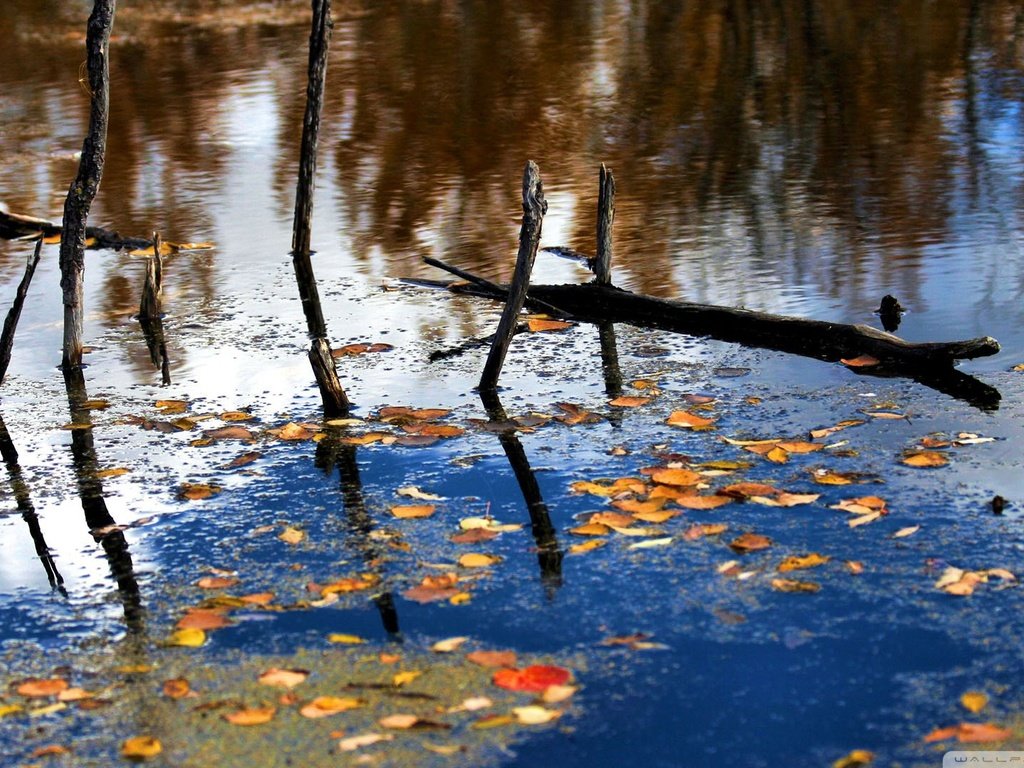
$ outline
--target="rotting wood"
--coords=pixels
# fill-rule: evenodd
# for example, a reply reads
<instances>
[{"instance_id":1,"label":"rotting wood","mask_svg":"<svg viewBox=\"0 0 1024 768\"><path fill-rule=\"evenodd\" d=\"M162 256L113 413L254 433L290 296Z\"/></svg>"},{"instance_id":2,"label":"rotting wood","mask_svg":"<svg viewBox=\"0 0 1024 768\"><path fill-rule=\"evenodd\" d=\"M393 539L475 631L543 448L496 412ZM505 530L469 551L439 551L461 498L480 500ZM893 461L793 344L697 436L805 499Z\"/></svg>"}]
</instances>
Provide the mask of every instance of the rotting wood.
<instances>
[{"instance_id":1,"label":"rotting wood","mask_svg":"<svg viewBox=\"0 0 1024 768\"><path fill-rule=\"evenodd\" d=\"M109 41L114 19L116 0L95 0L88 22L86 41L88 84L91 101L89 128L84 142L77 174L69 189L64 206L63 227L60 248L60 265L64 312L64 326L62 367L81 367L83 353L84 295L85 245L88 215L102 178L109 116Z\"/></svg>"},{"instance_id":2,"label":"rotting wood","mask_svg":"<svg viewBox=\"0 0 1024 768\"><path fill-rule=\"evenodd\" d=\"M34 240L42 238L60 238L63 231L62 225L44 219L22 214L13 213L0 209L0 239L13 240ZM138 237L126 237L113 230L87 225L85 232L86 249L102 248L114 250L131 249L143 249L152 246L152 240Z\"/></svg>"},{"instance_id":3,"label":"rotting wood","mask_svg":"<svg viewBox=\"0 0 1024 768\"><path fill-rule=\"evenodd\" d=\"M576 285L531 285L527 295L556 307L564 316L583 322L618 322L781 351L833 362L867 354L879 360L878 366L851 369L858 374L907 377L984 409L997 408L1000 398L998 390L952 368L957 361L993 355L1000 350L998 342L990 337L948 342L913 343L866 325L851 325L709 305L666 300L633 293L614 287L589 283ZM508 296L504 286L499 292L486 290L470 282L445 283L439 281L434 284L456 293L502 301ZM436 266L447 269L441 261Z\"/></svg>"},{"instance_id":4,"label":"rotting wood","mask_svg":"<svg viewBox=\"0 0 1024 768\"><path fill-rule=\"evenodd\" d=\"M25 272L16 291L15 298L5 320L2 333L0 337L0 385L4 381L12 356L14 337L26 296L36 268L40 260L42 242L38 241L34 249L33 254L27 261Z\"/></svg>"},{"instance_id":5,"label":"rotting wood","mask_svg":"<svg viewBox=\"0 0 1024 768\"><path fill-rule=\"evenodd\" d=\"M518 316L523 307L528 291L531 272L535 261L541 234L543 218L547 210L547 204L543 192L543 186L537 164L531 160L526 163L523 175L522 188L523 216L520 233L518 254L512 282L498 327L481 376L479 387L481 391L494 390L516 327Z\"/></svg>"},{"instance_id":6,"label":"rotting wood","mask_svg":"<svg viewBox=\"0 0 1024 768\"><path fill-rule=\"evenodd\" d=\"M153 232L153 244L154 254L151 258L147 258L144 283L140 305L140 319L144 318L151 320L160 317L162 310L161 306L162 292L162 276L163 272L162 257L160 252L162 243L159 232Z\"/></svg>"},{"instance_id":7,"label":"rotting wood","mask_svg":"<svg viewBox=\"0 0 1024 768\"><path fill-rule=\"evenodd\" d=\"M611 285L611 263L613 251L613 244L612 231L614 219L615 201L615 183L613 175L602 162L600 169L597 222L597 252L596 257L593 261L593 270L595 274L597 283L601 285Z\"/></svg>"},{"instance_id":8,"label":"rotting wood","mask_svg":"<svg viewBox=\"0 0 1024 768\"><path fill-rule=\"evenodd\" d=\"M348 415L350 403L338 377L335 361L332 357L311 259L311 224L318 138L332 25L330 0L312 0L313 17L309 42L309 56L306 110L304 116L293 228L292 257L297 284L311 342L308 357L321 394L325 416L332 417Z\"/></svg>"}]
</instances>

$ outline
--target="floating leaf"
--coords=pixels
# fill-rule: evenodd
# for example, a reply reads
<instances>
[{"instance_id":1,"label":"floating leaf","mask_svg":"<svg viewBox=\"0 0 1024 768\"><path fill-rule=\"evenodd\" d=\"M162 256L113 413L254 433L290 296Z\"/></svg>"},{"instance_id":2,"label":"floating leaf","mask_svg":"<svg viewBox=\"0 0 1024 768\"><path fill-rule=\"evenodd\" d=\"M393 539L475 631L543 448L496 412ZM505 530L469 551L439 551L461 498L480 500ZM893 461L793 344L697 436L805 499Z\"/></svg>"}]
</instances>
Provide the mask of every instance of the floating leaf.
<instances>
[{"instance_id":1,"label":"floating leaf","mask_svg":"<svg viewBox=\"0 0 1024 768\"><path fill-rule=\"evenodd\" d=\"M719 493L736 498L742 499L755 496L762 497L773 496L782 492L770 485L758 483L749 483L745 482L731 484L721 489Z\"/></svg>"},{"instance_id":2,"label":"floating leaf","mask_svg":"<svg viewBox=\"0 0 1024 768\"><path fill-rule=\"evenodd\" d=\"M699 430L711 428L716 419L703 417L688 411L674 411L670 415L666 423L671 426Z\"/></svg>"},{"instance_id":3,"label":"floating leaf","mask_svg":"<svg viewBox=\"0 0 1024 768\"><path fill-rule=\"evenodd\" d=\"M272 706L244 708L228 713L223 713L222 718L233 725L244 726L252 726L264 724L272 720L276 712L276 708Z\"/></svg>"},{"instance_id":4,"label":"floating leaf","mask_svg":"<svg viewBox=\"0 0 1024 768\"><path fill-rule=\"evenodd\" d=\"M569 533L579 536L598 536L607 535L611 529L603 524L592 522L591 522L569 529Z\"/></svg>"},{"instance_id":5,"label":"floating leaf","mask_svg":"<svg viewBox=\"0 0 1024 768\"><path fill-rule=\"evenodd\" d=\"M291 526L286 526L283 531L279 534L277 538L282 541L289 544L295 545L304 541L307 537L306 532Z\"/></svg>"},{"instance_id":6,"label":"floating leaf","mask_svg":"<svg viewBox=\"0 0 1024 768\"><path fill-rule=\"evenodd\" d=\"M96 471L96 477L103 479L120 476L130 472L129 468L120 467L110 468Z\"/></svg>"},{"instance_id":7,"label":"floating leaf","mask_svg":"<svg viewBox=\"0 0 1024 768\"><path fill-rule=\"evenodd\" d=\"M290 422L281 427L267 431L282 441L302 441L311 439L318 430L312 425L304 425Z\"/></svg>"},{"instance_id":8,"label":"floating leaf","mask_svg":"<svg viewBox=\"0 0 1024 768\"><path fill-rule=\"evenodd\" d=\"M852 751L845 756L833 762L832 768L864 768L874 761L874 753L870 751L861 749L857 749Z\"/></svg>"},{"instance_id":9,"label":"floating leaf","mask_svg":"<svg viewBox=\"0 0 1024 768\"><path fill-rule=\"evenodd\" d=\"M176 624L176 629L198 629L206 631L220 629L230 625L231 621L224 614L222 609L191 608L186 613Z\"/></svg>"},{"instance_id":10,"label":"floating leaf","mask_svg":"<svg viewBox=\"0 0 1024 768\"><path fill-rule=\"evenodd\" d=\"M599 512L591 514L587 522L590 524L597 524L610 527L626 527L632 525L634 521L634 517L629 514L624 514L616 512ZM660 508L660 504L653 508L655 509Z\"/></svg>"},{"instance_id":11,"label":"floating leaf","mask_svg":"<svg viewBox=\"0 0 1024 768\"><path fill-rule=\"evenodd\" d=\"M754 503L775 507L790 507L805 504L812 503L820 497L820 494L797 494L782 492L773 497L751 496L748 500Z\"/></svg>"},{"instance_id":12,"label":"floating leaf","mask_svg":"<svg viewBox=\"0 0 1024 768\"><path fill-rule=\"evenodd\" d=\"M766 549L772 545L772 541L769 537L759 534L747 532L741 535L728 544L735 551L741 553L746 553Z\"/></svg>"},{"instance_id":13,"label":"floating leaf","mask_svg":"<svg viewBox=\"0 0 1024 768\"><path fill-rule=\"evenodd\" d=\"M964 708L973 713L977 713L984 709L988 702L988 698L985 693L978 691L967 691L960 698L960 703Z\"/></svg>"},{"instance_id":14,"label":"floating leaf","mask_svg":"<svg viewBox=\"0 0 1024 768\"><path fill-rule=\"evenodd\" d=\"M567 700L573 696L578 689L576 686L566 685L550 685L541 693L541 700L547 703L559 703Z\"/></svg>"},{"instance_id":15,"label":"floating leaf","mask_svg":"<svg viewBox=\"0 0 1024 768\"><path fill-rule=\"evenodd\" d=\"M876 366L881 362L876 358L867 354L863 354L853 358L846 358L839 360L842 364L848 367L854 368L871 367Z\"/></svg>"},{"instance_id":16,"label":"floating leaf","mask_svg":"<svg viewBox=\"0 0 1024 768\"><path fill-rule=\"evenodd\" d=\"M406 599L421 603L452 599L462 593L455 586L459 578L454 574L445 574L441 576L426 576L419 585L405 591L403 595Z\"/></svg>"},{"instance_id":17,"label":"floating leaf","mask_svg":"<svg viewBox=\"0 0 1024 768\"><path fill-rule=\"evenodd\" d=\"M514 668L517 663L517 654L513 651L492 651L480 650L469 653L466 656L467 661L483 667L507 667Z\"/></svg>"},{"instance_id":18,"label":"floating leaf","mask_svg":"<svg viewBox=\"0 0 1024 768\"><path fill-rule=\"evenodd\" d=\"M145 759L159 755L162 751L162 746L159 740L151 736L136 736L129 738L122 742L121 747L121 756L128 759Z\"/></svg>"},{"instance_id":19,"label":"floating leaf","mask_svg":"<svg viewBox=\"0 0 1024 768\"><path fill-rule=\"evenodd\" d=\"M810 436L814 439L819 439L851 427L862 425L866 421L859 419L842 420L836 425L831 427L815 429L810 432Z\"/></svg>"},{"instance_id":20,"label":"floating leaf","mask_svg":"<svg viewBox=\"0 0 1024 768\"><path fill-rule=\"evenodd\" d=\"M522 524L503 524L498 521L488 517L469 517L460 521L460 527L464 530L484 529L495 532L504 532L517 531L522 529Z\"/></svg>"},{"instance_id":21,"label":"floating leaf","mask_svg":"<svg viewBox=\"0 0 1024 768\"><path fill-rule=\"evenodd\" d=\"M492 540L499 535L497 532L483 528L477 528L454 534L450 537L450 541L457 544L473 544Z\"/></svg>"},{"instance_id":22,"label":"floating leaf","mask_svg":"<svg viewBox=\"0 0 1024 768\"><path fill-rule=\"evenodd\" d=\"M404 713L397 713L385 717L378 720L378 724L385 728L399 730L406 730L412 728L421 720L417 715Z\"/></svg>"},{"instance_id":23,"label":"floating leaf","mask_svg":"<svg viewBox=\"0 0 1024 768\"><path fill-rule=\"evenodd\" d=\"M811 568L819 566L829 562L830 557L815 553L801 556L789 556L782 561L777 568L778 572L783 573L791 571Z\"/></svg>"},{"instance_id":24,"label":"floating leaf","mask_svg":"<svg viewBox=\"0 0 1024 768\"><path fill-rule=\"evenodd\" d=\"M327 636L327 641L332 644L353 645L358 645L367 642L362 637L353 634L339 633L329 633Z\"/></svg>"},{"instance_id":25,"label":"floating leaf","mask_svg":"<svg viewBox=\"0 0 1024 768\"><path fill-rule=\"evenodd\" d=\"M232 576L207 576L199 579L195 584L202 589L223 589L233 587L240 583L239 578Z\"/></svg>"},{"instance_id":26,"label":"floating leaf","mask_svg":"<svg viewBox=\"0 0 1024 768\"><path fill-rule=\"evenodd\" d=\"M467 553L460 556L458 560L458 566L465 568L477 568L488 567L502 561L499 556L477 553Z\"/></svg>"},{"instance_id":27,"label":"floating leaf","mask_svg":"<svg viewBox=\"0 0 1024 768\"><path fill-rule=\"evenodd\" d=\"M431 651L438 653L448 653L453 652L466 642L469 638L465 636L458 636L435 642L431 647Z\"/></svg>"},{"instance_id":28,"label":"floating leaf","mask_svg":"<svg viewBox=\"0 0 1024 768\"><path fill-rule=\"evenodd\" d=\"M634 543L629 545L628 549L632 550L637 549L647 549L661 547L670 545L673 541L672 537L665 537L663 538L654 538L639 542ZM644 533L643 535L653 535Z\"/></svg>"},{"instance_id":29,"label":"floating leaf","mask_svg":"<svg viewBox=\"0 0 1024 768\"><path fill-rule=\"evenodd\" d=\"M48 679L34 679L26 681L17 686L16 690L18 694L28 697L39 698L52 696L60 693L69 688L68 682L61 678L50 678Z\"/></svg>"},{"instance_id":30,"label":"floating leaf","mask_svg":"<svg viewBox=\"0 0 1024 768\"><path fill-rule=\"evenodd\" d=\"M577 544L569 545L568 552L573 555L586 553L602 547L607 544L607 540L603 539L593 539Z\"/></svg>"},{"instance_id":31,"label":"floating leaf","mask_svg":"<svg viewBox=\"0 0 1024 768\"><path fill-rule=\"evenodd\" d=\"M498 715L491 715L478 719L471 724L471 728L475 730L481 730L510 725L516 722L513 715L504 714Z\"/></svg>"},{"instance_id":32,"label":"floating leaf","mask_svg":"<svg viewBox=\"0 0 1024 768\"><path fill-rule=\"evenodd\" d=\"M399 487L396 492L398 495L425 501L439 501L445 498L436 494L425 492L415 486L410 486Z\"/></svg>"},{"instance_id":33,"label":"floating leaf","mask_svg":"<svg viewBox=\"0 0 1024 768\"><path fill-rule=\"evenodd\" d=\"M179 490L179 496L182 498L195 501L209 498L221 492L223 490L218 486L210 484L194 483L183 483Z\"/></svg>"},{"instance_id":34,"label":"floating leaf","mask_svg":"<svg viewBox=\"0 0 1024 768\"><path fill-rule=\"evenodd\" d=\"M537 725L549 723L559 718L562 713L557 710L548 709L538 705L529 705L527 706L517 707L513 708L513 713L519 723L525 725Z\"/></svg>"},{"instance_id":35,"label":"floating leaf","mask_svg":"<svg viewBox=\"0 0 1024 768\"><path fill-rule=\"evenodd\" d=\"M670 468L657 469L651 473L651 478L654 482L665 485L674 486L691 486L696 485L701 481L701 477L698 473L691 470Z\"/></svg>"},{"instance_id":36,"label":"floating leaf","mask_svg":"<svg viewBox=\"0 0 1024 768\"><path fill-rule=\"evenodd\" d=\"M992 723L961 723L957 725L934 730L923 738L926 743L956 738L962 743L979 743L1005 741L1013 735L1011 731Z\"/></svg>"},{"instance_id":37,"label":"floating leaf","mask_svg":"<svg viewBox=\"0 0 1024 768\"><path fill-rule=\"evenodd\" d=\"M291 669L271 668L259 675L258 682L265 685L290 689L305 681L311 673L307 670L297 669Z\"/></svg>"},{"instance_id":38,"label":"floating leaf","mask_svg":"<svg viewBox=\"0 0 1024 768\"><path fill-rule=\"evenodd\" d=\"M304 718L317 719L333 715L363 706L363 702L359 699L348 697L320 696L300 708L299 712Z\"/></svg>"},{"instance_id":39,"label":"floating leaf","mask_svg":"<svg viewBox=\"0 0 1024 768\"><path fill-rule=\"evenodd\" d=\"M423 671L411 670L407 670L395 674L392 680L392 684L396 687L399 687L413 681L422 675Z\"/></svg>"},{"instance_id":40,"label":"floating leaf","mask_svg":"<svg viewBox=\"0 0 1024 768\"><path fill-rule=\"evenodd\" d=\"M673 502L678 506L690 509L713 509L733 502L735 499L729 496L715 494L713 495L699 495L689 496L677 499Z\"/></svg>"},{"instance_id":41,"label":"floating leaf","mask_svg":"<svg viewBox=\"0 0 1024 768\"><path fill-rule=\"evenodd\" d=\"M900 529L893 534L893 538L901 538L910 536L916 533L922 527L919 525L912 526L906 527Z\"/></svg>"},{"instance_id":42,"label":"floating leaf","mask_svg":"<svg viewBox=\"0 0 1024 768\"><path fill-rule=\"evenodd\" d=\"M162 687L163 695L173 699L178 699L186 697L192 692L189 682L184 678L174 678L164 682Z\"/></svg>"},{"instance_id":43,"label":"floating leaf","mask_svg":"<svg viewBox=\"0 0 1024 768\"><path fill-rule=\"evenodd\" d=\"M204 644L206 640L206 634L202 629L187 628L176 630L170 637L169 642L171 645L185 647L198 647Z\"/></svg>"},{"instance_id":44,"label":"floating leaf","mask_svg":"<svg viewBox=\"0 0 1024 768\"><path fill-rule=\"evenodd\" d=\"M377 353L390 351L394 348L393 345L382 343L353 343L331 350L332 357L337 358L348 356L355 356L370 353Z\"/></svg>"},{"instance_id":45,"label":"floating leaf","mask_svg":"<svg viewBox=\"0 0 1024 768\"><path fill-rule=\"evenodd\" d=\"M638 407L648 404L652 399L651 397L635 396L619 396L609 401L608 405L615 407L627 408Z\"/></svg>"},{"instance_id":46,"label":"floating leaf","mask_svg":"<svg viewBox=\"0 0 1024 768\"><path fill-rule=\"evenodd\" d=\"M771 585L773 589L785 592L814 593L820 591L820 585L814 582L802 581L790 579L781 579L777 578L771 580Z\"/></svg>"},{"instance_id":47,"label":"floating leaf","mask_svg":"<svg viewBox=\"0 0 1024 768\"><path fill-rule=\"evenodd\" d=\"M244 427L236 425L232 425L204 431L202 436L214 440L254 440L255 436L250 430Z\"/></svg>"},{"instance_id":48,"label":"floating leaf","mask_svg":"<svg viewBox=\"0 0 1024 768\"><path fill-rule=\"evenodd\" d=\"M359 735L345 738L339 741L339 751L346 752L354 751L363 747L386 741L391 741L394 737L390 734L367 733Z\"/></svg>"},{"instance_id":49,"label":"floating leaf","mask_svg":"<svg viewBox=\"0 0 1024 768\"><path fill-rule=\"evenodd\" d=\"M572 323L557 320L538 318L529 318L527 321L527 326L530 332L542 332L561 331L566 329L572 327Z\"/></svg>"},{"instance_id":50,"label":"floating leaf","mask_svg":"<svg viewBox=\"0 0 1024 768\"><path fill-rule=\"evenodd\" d=\"M667 510L641 510L634 513L633 516L636 520L653 523L662 523L672 518L680 515L681 513L677 511Z\"/></svg>"},{"instance_id":51,"label":"floating leaf","mask_svg":"<svg viewBox=\"0 0 1024 768\"><path fill-rule=\"evenodd\" d=\"M567 683L571 676L568 670L560 667L544 665L532 665L522 669L502 669L497 671L492 678L492 682L499 687L510 690L528 692L541 692L550 685L561 685Z\"/></svg>"},{"instance_id":52,"label":"floating leaf","mask_svg":"<svg viewBox=\"0 0 1024 768\"><path fill-rule=\"evenodd\" d=\"M950 462L945 454L934 451L919 451L905 454L901 461L906 465L919 468L928 468L944 466Z\"/></svg>"},{"instance_id":53,"label":"floating leaf","mask_svg":"<svg viewBox=\"0 0 1024 768\"><path fill-rule=\"evenodd\" d=\"M729 527L723 523L717 523L715 524L693 524L683 535L683 539L687 541L693 541L706 536L718 535L725 532Z\"/></svg>"},{"instance_id":54,"label":"floating leaf","mask_svg":"<svg viewBox=\"0 0 1024 768\"><path fill-rule=\"evenodd\" d=\"M37 748L31 753L31 757L36 759L43 757L64 755L72 753L70 749L61 745L49 745Z\"/></svg>"},{"instance_id":55,"label":"floating leaf","mask_svg":"<svg viewBox=\"0 0 1024 768\"><path fill-rule=\"evenodd\" d=\"M436 510L436 505L398 505L391 507L391 512L394 517L401 519L413 519L426 518L432 516Z\"/></svg>"},{"instance_id":56,"label":"floating leaf","mask_svg":"<svg viewBox=\"0 0 1024 768\"><path fill-rule=\"evenodd\" d=\"M58 694L58 701L65 702L85 701L93 698L97 695L79 687L74 687L64 690Z\"/></svg>"},{"instance_id":57,"label":"floating leaf","mask_svg":"<svg viewBox=\"0 0 1024 768\"><path fill-rule=\"evenodd\" d=\"M387 406L382 408L378 411L377 418L382 421L391 422L432 421L448 415L451 410L443 409L414 409L403 406Z\"/></svg>"},{"instance_id":58,"label":"floating leaf","mask_svg":"<svg viewBox=\"0 0 1024 768\"><path fill-rule=\"evenodd\" d=\"M405 432L417 435L448 438L461 436L465 433L465 429L456 425L424 423L411 424L403 425L402 428Z\"/></svg>"},{"instance_id":59,"label":"floating leaf","mask_svg":"<svg viewBox=\"0 0 1024 768\"><path fill-rule=\"evenodd\" d=\"M165 414L171 414L184 413L188 408L188 402L184 400L157 400L154 406Z\"/></svg>"}]
</instances>

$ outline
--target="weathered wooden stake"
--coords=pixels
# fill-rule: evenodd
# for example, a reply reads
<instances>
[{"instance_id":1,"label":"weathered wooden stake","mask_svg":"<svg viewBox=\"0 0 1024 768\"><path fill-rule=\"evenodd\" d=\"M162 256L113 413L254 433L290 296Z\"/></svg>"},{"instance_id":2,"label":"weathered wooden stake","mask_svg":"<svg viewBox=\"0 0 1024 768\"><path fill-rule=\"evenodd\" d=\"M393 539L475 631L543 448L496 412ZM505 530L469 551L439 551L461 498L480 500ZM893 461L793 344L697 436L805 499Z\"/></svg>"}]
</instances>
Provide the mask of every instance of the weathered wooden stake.
<instances>
[{"instance_id":1,"label":"weathered wooden stake","mask_svg":"<svg viewBox=\"0 0 1024 768\"><path fill-rule=\"evenodd\" d=\"M615 186L614 178L610 170L602 163L599 174L599 190L597 220L597 254L594 263L594 270L596 277L596 282L600 285L611 285L611 263L613 251L612 229L614 220Z\"/></svg>"},{"instance_id":2,"label":"weathered wooden stake","mask_svg":"<svg viewBox=\"0 0 1024 768\"><path fill-rule=\"evenodd\" d=\"M0 384L3 383L11 359L15 332L29 287L41 255L42 240L40 238L36 244L32 257L27 262L25 272L17 289L15 298L6 318L0 338Z\"/></svg>"},{"instance_id":3,"label":"weathered wooden stake","mask_svg":"<svg viewBox=\"0 0 1024 768\"><path fill-rule=\"evenodd\" d=\"M109 113L109 40L113 24L116 0L95 0L88 22L86 43L88 80L91 104L88 134L84 142L77 175L68 192L64 206L63 227L60 249L60 264L64 311L63 368L79 367L82 361L84 316L83 297L85 237L88 215L102 178Z\"/></svg>"},{"instance_id":4,"label":"weathered wooden stake","mask_svg":"<svg viewBox=\"0 0 1024 768\"><path fill-rule=\"evenodd\" d=\"M159 232L153 232L153 238L154 256L147 260L146 272L142 295L140 302L140 319L156 319L160 317L162 310L161 304L162 296L162 257L160 251L162 243Z\"/></svg>"},{"instance_id":5,"label":"weathered wooden stake","mask_svg":"<svg viewBox=\"0 0 1024 768\"><path fill-rule=\"evenodd\" d=\"M331 351L311 261L311 222L318 139L328 55L332 26L330 0L312 0L313 17L309 45L307 101L304 119L293 228L292 259L308 332L312 340L308 356L322 397L325 416L347 415L350 404L338 377Z\"/></svg>"},{"instance_id":6,"label":"weathered wooden stake","mask_svg":"<svg viewBox=\"0 0 1024 768\"><path fill-rule=\"evenodd\" d=\"M489 355L486 361L479 385L481 391L494 390L512 338L515 332L516 321L525 301L533 265L535 261L541 234L543 218L547 210L547 203L543 194L543 186L536 162L529 160L524 170L522 186L523 214L516 265L508 296Z\"/></svg>"}]
</instances>

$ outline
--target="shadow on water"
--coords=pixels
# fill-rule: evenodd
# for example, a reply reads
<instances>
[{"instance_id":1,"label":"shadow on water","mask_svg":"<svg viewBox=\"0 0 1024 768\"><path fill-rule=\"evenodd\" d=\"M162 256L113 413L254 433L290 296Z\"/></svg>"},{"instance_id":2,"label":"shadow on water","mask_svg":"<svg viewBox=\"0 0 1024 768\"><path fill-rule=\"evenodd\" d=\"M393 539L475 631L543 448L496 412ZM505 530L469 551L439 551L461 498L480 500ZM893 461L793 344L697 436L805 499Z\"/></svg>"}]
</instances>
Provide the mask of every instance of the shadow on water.
<instances>
[{"instance_id":1,"label":"shadow on water","mask_svg":"<svg viewBox=\"0 0 1024 768\"><path fill-rule=\"evenodd\" d=\"M23 477L17 451L1 414L0 416L0 453L7 468L11 487L18 508L28 527L38 557L46 573L50 586L62 595L67 596L63 578L58 570L42 532L37 514L30 496L30 490Z\"/></svg>"},{"instance_id":2,"label":"shadow on water","mask_svg":"<svg viewBox=\"0 0 1024 768\"><path fill-rule=\"evenodd\" d=\"M498 432L500 442L515 476L531 521L531 530L535 542L541 579L550 598L563 583L562 564L564 553L558 544L556 532L535 476L523 447L515 433L515 426L510 422L497 394L492 390L480 390L481 400L491 422L498 425L509 425Z\"/></svg>"},{"instance_id":3,"label":"shadow on water","mask_svg":"<svg viewBox=\"0 0 1024 768\"><path fill-rule=\"evenodd\" d=\"M109 511L103 493L102 481L98 474L99 467L93 437L90 405L83 372L79 367L68 367L63 371L71 417L71 428L73 464L86 523L93 537L103 549L123 607L126 628L131 635L145 635L145 611L126 538Z\"/></svg>"},{"instance_id":4,"label":"shadow on water","mask_svg":"<svg viewBox=\"0 0 1024 768\"><path fill-rule=\"evenodd\" d=\"M357 447L340 442L340 433L334 432L316 445L315 466L329 476L337 468L350 543L358 552L371 570L379 570L377 564L383 554L370 536L376 526L366 507L362 482L357 460ZM379 612L384 630L392 640L401 642L402 638L394 597L389 590L376 596L374 602Z\"/></svg>"}]
</instances>

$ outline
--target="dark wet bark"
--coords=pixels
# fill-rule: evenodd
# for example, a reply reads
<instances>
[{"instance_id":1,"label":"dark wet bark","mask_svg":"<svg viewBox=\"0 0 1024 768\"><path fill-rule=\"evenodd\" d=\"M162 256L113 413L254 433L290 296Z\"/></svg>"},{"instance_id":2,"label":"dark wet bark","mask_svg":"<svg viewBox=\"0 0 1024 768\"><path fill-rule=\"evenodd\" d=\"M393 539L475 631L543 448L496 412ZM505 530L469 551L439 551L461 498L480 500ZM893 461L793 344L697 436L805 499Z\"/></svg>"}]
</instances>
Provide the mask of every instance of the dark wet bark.
<instances>
[{"instance_id":1,"label":"dark wet bark","mask_svg":"<svg viewBox=\"0 0 1024 768\"><path fill-rule=\"evenodd\" d=\"M541 235L543 217L547 210L547 203L544 197L538 166L531 160L525 166L522 183L523 213L515 271L504 309L479 384L480 391L494 391L516 327L518 316L524 305Z\"/></svg>"},{"instance_id":2,"label":"dark wet bark","mask_svg":"<svg viewBox=\"0 0 1024 768\"><path fill-rule=\"evenodd\" d=\"M611 264L613 253L613 242L612 231L614 219L615 203L615 182L612 173L602 164L600 168L597 222L597 254L594 263L594 269L597 283L603 285L611 285Z\"/></svg>"},{"instance_id":3,"label":"dark wet bark","mask_svg":"<svg viewBox=\"0 0 1024 768\"><path fill-rule=\"evenodd\" d=\"M0 337L0 384L3 383L12 356L14 337L26 296L36 268L40 259L42 244L40 240L36 245L32 256L27 262L25 272L17 289L15 298L5 320L2 333Z\"/></svg>"},{"instance_id":4,"label":"dark wet bark","mask_svg":"<svg viewBox=\"0 0 1024 768\"><path fill-rule=\"evenodd\" d=\"M88 21L86 38L88 84L91 100L89 128L83 147L77 175L68 192L64 207L63 230L60 248L60 264L64 311L64 329L62 365L66 368L80 366L82 361L84 316L83 293L85 262L84 255L88 215L101 181L105 157L109 109L109 41L114 19L116 0L95 0L93 10Z\"/></svg>"}]
</instances>

